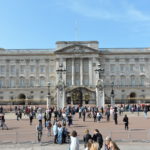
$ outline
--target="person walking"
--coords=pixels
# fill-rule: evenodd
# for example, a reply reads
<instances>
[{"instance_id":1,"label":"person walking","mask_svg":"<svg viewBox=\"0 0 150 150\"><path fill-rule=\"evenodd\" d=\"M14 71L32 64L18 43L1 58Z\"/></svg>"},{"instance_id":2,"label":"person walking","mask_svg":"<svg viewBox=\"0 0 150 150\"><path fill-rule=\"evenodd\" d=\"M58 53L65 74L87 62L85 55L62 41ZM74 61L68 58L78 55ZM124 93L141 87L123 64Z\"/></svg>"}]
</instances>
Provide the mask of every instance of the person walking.
<instances>
[{"instance_id":1,"label":"person walking","mask_svg":"<svg viewBox=\"0 0 150 150\"><path fill-rule=\"evenodd\" d=\"M91 140L92 138L93 137L89 134L89 130L87 128L85 131L85 135L83 137L84 145L85 149L90 138Z\"/></svg>"},{"instance_id":2,"label":"person walking","mask_svg":"<svg viewBox=\"0 0 150 150\"><path fill-rule=\"evenodd\" d=\"M108 123L110 120L110 108L107 108L105 115L106 115L107 121Z\"/></svg>"},{"instance_id":3,"label":"person walking","mask_svg":"<svg viewBox=\"0 0 150 150\"><path fill-rule=\"evenodd\" d=\"M30 121L30 125L32 125L33 117L33 112L30 112L29 117Z\"/></svg>"},{"instance_id":4,"label":"person walking","mask_svg":"<svg viewBox=\"0 0 150 150\"><path fill-rule=\"evenodd\" d=\"M58 129L57 142L58 144L62 144L62 141L63 129L60 123L58 125Z\"/></svg>"},{"instance_id":5,"label":"person walking","mask_svg":"<svg viewBox=\"0 0 150 150\"><path fill-rule=\"evenodd\" d=\"M116 126L118 123L118 117L117 112L114 112L114 119Z\"/></svg>"},{"instance_id":6,"label":"person walking","mask_svg":"<svg viewBox=\"0 0 150 150\"><path fill-rule=\"evenodd\" d=\"M54 143L58 143L57 142L58 128L57 123L56 121L55 124L53 126L53 131L54 139Z\"/></svg>"},{"instance_id":7,"label":"person walking","mask_svg":"<svg viewBox=\"0 0 150 150\"><path fill-rule=\"evenodd\" d=\"M82 113L84 123L85 121L86 113L86 109L84 108L83 112Z\"/></svg>"},{"instance_id":8,"label":"person walking","mask_svg":"<svg viewBox=\"0 0 150 150\"><path fill-rule=\"evenodd\" d=\"M110 141L112 141L110 137L108 135L105 139L105 141L104 150L110 150L109 143L110 145Z\"/></svg>"},{"instance_id":9,"label":"person walking","mask_svg":"<svg viewBox=\"0 0 150 150\"><path fill-rule=\"evenodd\" d=\"M125 125L125 130L129 130L128 129L129 120L126 114L123 119L123 121Z\"/></svg>"},{"instance_id":10,"label":"person walking","mask_svg":"<svg viewBox=\"0 0 150 150\"><path fill-rule=\"evenodd\" d=\"M43 126L42 125L42 121L39 121L39 125L37 126L38 138L38 142L41 142L42 136Z\"/></svg>"},{"instance_id":11,"label":"person walking","mask_svg":"<svg viewBox=\"0 0 150 150\"><path fill-rule=\"evenodd\" d=\"M79 150L79 141L77 137L77 132L74 130L73 129L70 139L71 137L71 143L69 149L70 150Z\"/></svg>"},{"instance_id":12,"label":"person walking","mask_svg":"<svg viewBox=\"0 0 150 150\"><path fill-rule=\"evenodd\" d=\"M99 150L101 150L101 149L103 145L103 138L101 134L98 129L95 129L94 131L93 138L92 136L93 141L98 143L99 145Z\"/></svg>"}]
</instances>

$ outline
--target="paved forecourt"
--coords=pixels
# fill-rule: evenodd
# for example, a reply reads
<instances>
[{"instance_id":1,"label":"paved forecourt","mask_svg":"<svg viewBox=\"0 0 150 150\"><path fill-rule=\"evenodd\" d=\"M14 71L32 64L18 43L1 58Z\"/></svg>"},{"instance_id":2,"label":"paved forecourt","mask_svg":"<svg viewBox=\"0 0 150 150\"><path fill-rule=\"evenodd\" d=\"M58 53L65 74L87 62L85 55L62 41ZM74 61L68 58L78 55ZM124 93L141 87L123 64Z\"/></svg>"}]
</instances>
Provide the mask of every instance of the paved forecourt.
<instances>
[{"instance_id":1,"label":"paved forecourt","mask_svg":"<svg viewBox=\"0 0 150 150\"><path fill-rule=\"evenodd\" d=\"M82 140L84 133L84 129L89 129L91 134L93 134L94 129L99 129L99 130L102 134L104 138L108 135L110 135L114 141L115 140L120 146L121 147L127 147L129 146L135 148L136 144L138 144L134 142L140 142L144 141L143 145L141 142L140 144L143 149L142 144L146 149L146 145L150 145L147 143L145 143L150 141L150 133L149 128L150 120L149 118L145 119L142 111L139 116L135 113L132 114L128 112L127 114L129 118L129 131L125 131L124 129L124 125L122 121L124 115L119 116L118 119L118 125L115 125L112 116L110 122L107 122L105 116L104 117L101 121L102 122L93 122L93 118L86 118L86 122L83 122L82 118L80 119L78 118L78 114L75 115L73 119L73 125L70 127L66 126L71 133L74 129L78 132L78 136L82 144ZM6 114L6 124L8 125L9 129L10 130L0 130L0 142L2 147L4 143L7 143L7 146L12 145L13 142L15 147L17 143L22 144L27 146L29 142L30 143L35 143L29 146L34 147L38 147L39 145L37 141L36 126L38 123L37 119L34 119L32 125L29 124L29 120L28 117L24 117L24 115L22 120L17 121L14 113L10 113ZM42 145L44 145L45 146L40 146L42 148L46 148L45 149L50 146L51 148L53 141L53 136L48 137L47 134L47 130L44 128L42 140ZM55 144L57 145L52 145L59 149L61 146L65 149L69 146L67 145L59 145ZM148 112L148 117L150 117L150 115ZM133 142L130 145L129 142ZM132 150L131 147L130 150Z\"/></svg>"}]
</instances>

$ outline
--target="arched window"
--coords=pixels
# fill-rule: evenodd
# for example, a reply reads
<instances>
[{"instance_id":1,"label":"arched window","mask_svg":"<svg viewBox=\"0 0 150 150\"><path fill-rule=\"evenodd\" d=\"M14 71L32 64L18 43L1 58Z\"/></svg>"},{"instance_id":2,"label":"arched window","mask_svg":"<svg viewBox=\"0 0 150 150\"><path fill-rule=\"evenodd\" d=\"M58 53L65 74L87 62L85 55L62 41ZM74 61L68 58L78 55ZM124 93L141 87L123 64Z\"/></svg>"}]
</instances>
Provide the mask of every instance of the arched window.
<instances>
[{"instance_id":1,"label":"arched window","mask_svg":"<svg viewBox=\"0 0 150 150\"><path fill-rule=\"evenodd\" d=\"M140 79L140 85L143 86L144 86L145 82L145 76L141 76Z\"/></svg>"},{"instance_id":2,"label":"arched window","mask_svg":"<svg viewBox=\"0 0 150 150\"><path fill-rule=\"evenodd\" d=\"M20 78L19 86L21 87L25 87L25 78L23 77Z\"/></svg>"},{"instance_id":3,"label":"arched window","mask_svg":"<svg viewBox=\"0 0 150 150\"><path fill-rule=\"evenodd\" d=\"M131 86L134 86L135 84L135 76L131 76Z\"/></svg>"},{"instance_id":4,"label":"arched window","mask_svg":"<svg viewBox=\"0 0 150 150\"><path fill-rule=\"evenodd\" d=\"M122 86L126 85L126 77L125 76L121 76L121 84Z\"/></svg>"},{"instance_id":5,"label":"arched window","mask_svg":"<svg viewBox=\"0 0 150 150\"><path fill-rule=\"evenodd\" d=\"M16 84L15 83L15 79L14 78L10 78L9 82L9 86L10 88L14 88Z\"/></svg>"},{"instance_id":6,"label":"arched window","mask_svg":"<svg viewBox=\"0 0 150 150\"><path fill-rule=\"evenodd\" d=\"M45 78L44 77L40 77L39 86L41 86L41 87L46 85L45 82Z\"/></svg>"},{"instance_id":7,"label":"arched window","mask_svg":"<svg viewBox=\"0 0 150 150\"><path fill-rule=\"evenodd\" d=\"M34 87L35 85L35 79L36 78L32 77L30 79L30 87Z\"/></svg>"}]
</instances>

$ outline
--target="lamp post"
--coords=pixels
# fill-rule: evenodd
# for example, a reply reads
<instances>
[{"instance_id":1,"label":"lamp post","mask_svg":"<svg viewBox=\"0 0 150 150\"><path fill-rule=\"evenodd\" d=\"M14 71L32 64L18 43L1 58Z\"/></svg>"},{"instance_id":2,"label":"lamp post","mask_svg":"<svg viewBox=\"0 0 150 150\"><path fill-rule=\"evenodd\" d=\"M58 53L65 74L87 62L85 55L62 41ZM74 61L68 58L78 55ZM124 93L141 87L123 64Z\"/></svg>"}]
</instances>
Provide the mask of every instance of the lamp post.
<instances>
[{"instance_id":1,"label":"lamp post","mask_svg":"<svg viewBox=\"0 0 150 150\"><path fill-rule=\"evenodd\" d=\"M115 103L114 98L115 94L114 93L114 82L112 82L111 85L112 88L111 93L111 106L113 107Z\"/></svg>"},{"instance_id":2,"label":"lamp post","mask_svg":"<svg viewBox=\"0 0 150 150\"><path fill-rule=\"evenodd\" d=\"M48 82L48 89L47 102L47 109L49 109L50 105L50 82Z\"/></svg>"},{"instance_id":3,"label":"lamp post","mask_svg":"<svg viewBox=\"0 0 150 150\"><path fill-rule=\"evenodd\" d=\"M99 74L99 79L101 79L101 74L104 73L104 68L101 67L101 64L98 64L98 69L94 70Z\"/></svg>"}]
</instances>

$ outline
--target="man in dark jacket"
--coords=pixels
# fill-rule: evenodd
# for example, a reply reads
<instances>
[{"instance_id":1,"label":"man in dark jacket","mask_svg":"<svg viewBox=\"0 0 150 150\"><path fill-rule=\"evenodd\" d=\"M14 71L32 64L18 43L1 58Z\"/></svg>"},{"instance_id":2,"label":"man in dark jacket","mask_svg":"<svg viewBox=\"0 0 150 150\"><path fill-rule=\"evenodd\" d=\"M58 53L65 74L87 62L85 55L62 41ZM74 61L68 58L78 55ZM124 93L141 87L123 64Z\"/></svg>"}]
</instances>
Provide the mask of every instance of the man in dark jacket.
<instances>
[{"instance_id":1,"label":"man in dark jacket","mask_svg":"<svg viewBox=\"0 0 150 150\"><path fill-rule=\"evenodd\" d=\"M103 145L103 138L101 134L98 129L95 129L94 132L94 134L92 138L95 143L96 141L99 145L99 150L101 150L101 149Z\"/></svg>"},{"instance_id":2,"label":"man in dark jacket","mask_svg":"<svg viewBox=\"0 0 150 150\"><path fill-rule=\"evenodd\" d=\"M127 115L125 115L123 119L123 121L125 125L125 130L128 130L128 126L129 122Z\"/></svg>"},{"instance_id":3,"label":"man in dark jacket","mask_svg":"<svg viewBox=\"0 0 150 150\"><path fill-rule=\"evenodd\" d=\"M87 128L85 131L85 134L83 138L84 144L85 149L87 146L87 142L88 144L89 139L92 139L91 135L89 134L89 130Z\"/></svg>"}]
</instances>

